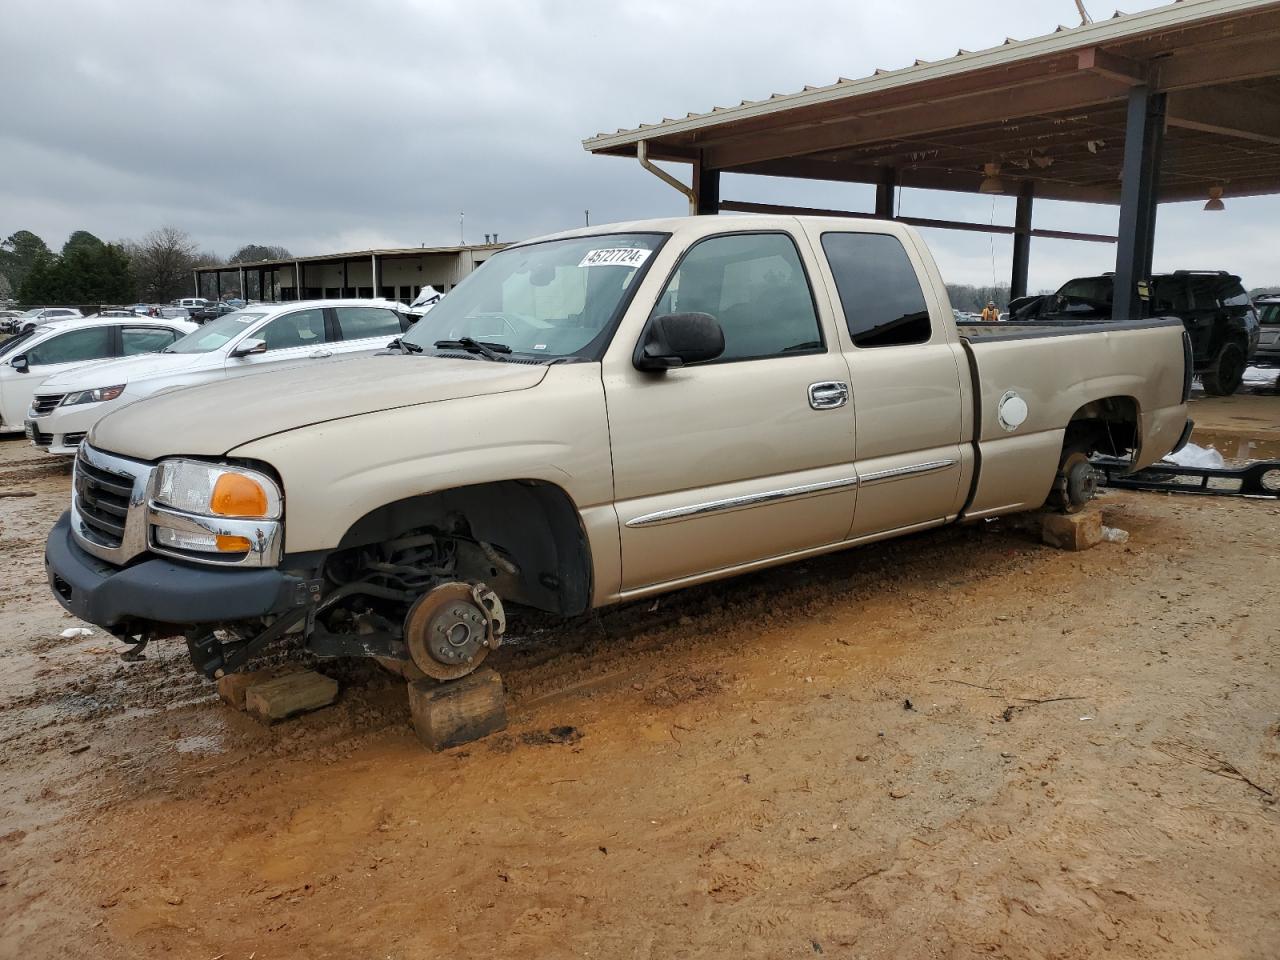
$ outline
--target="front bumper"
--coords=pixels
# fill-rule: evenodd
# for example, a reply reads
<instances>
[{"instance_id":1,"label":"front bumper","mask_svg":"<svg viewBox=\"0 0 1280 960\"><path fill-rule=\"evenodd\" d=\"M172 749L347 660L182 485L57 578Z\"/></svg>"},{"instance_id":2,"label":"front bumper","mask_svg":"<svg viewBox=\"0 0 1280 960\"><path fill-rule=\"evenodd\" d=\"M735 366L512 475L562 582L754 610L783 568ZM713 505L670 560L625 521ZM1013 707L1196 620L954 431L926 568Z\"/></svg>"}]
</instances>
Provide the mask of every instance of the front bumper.
<instances>
[{"instance_id":1,"label":"front bumper","mask_svg":"<svg viewBox=\"0 0 1280 960\"><path fill-rule=\"evenodd\" d=\"M1261 366L1275 366L1280 365L1280 342L1260 344L1256 352L1250 359L1250 364Z\"/></svg>"},{"instance_id":2,"label":"front bumper","mask_svg":"<svg viewBox=\"0 0 1280 960\"><path fill-rule=\"evenodd\" d=\"M81 442L86 437L84 433L51 434L42 429L42 421L38 419L27 419L24 425L26 435L33 445L50 454L60 456L74 456Z\"/></svg>"},{"instance_id":3,"label":"front bumper","mask_svg":"<svg viewBox=\"0 0 1280 960\"><path fill-rule=\"evenodd\" d=\"M63 407L59 406L41 416L34 416L29 412L26 420L27 432L34 445L56 455L74 455L81 441L96 422L120 404L118 400Z\"/></svg>"},{"instance_id":4,"label":"front bumper","mask_svg":"<svg viewBox=\"0 0 1280 960\"><path fill-rule=\"evenodd\" d=\"M157 557L120 568L86 553L72 538L69 513L64 513L51 530L46 544L45 559L46 574L56 599L66 610L82 620L107 628L136 624L140 630L159 625L188 625L245 620L284 612L311 601L307 580L272 569L215 569L194 566Z\"/></svg>"}]
</instances>

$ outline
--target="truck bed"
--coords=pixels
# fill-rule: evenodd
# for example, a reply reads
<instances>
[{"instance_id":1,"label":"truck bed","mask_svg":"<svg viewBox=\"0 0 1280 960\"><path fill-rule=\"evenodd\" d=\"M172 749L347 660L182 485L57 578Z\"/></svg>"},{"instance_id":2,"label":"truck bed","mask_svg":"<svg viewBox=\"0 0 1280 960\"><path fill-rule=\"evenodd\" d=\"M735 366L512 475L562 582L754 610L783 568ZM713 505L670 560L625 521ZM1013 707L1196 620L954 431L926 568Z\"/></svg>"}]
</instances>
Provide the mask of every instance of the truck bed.
<instances>
[{"instance_id":1,"label":"truck bed","mask_svg":"<svg viewBox=\"0 0 1280 960\"><path fill-rule=\"evenodd\" d=\"M1095 332L1105 329L1111 331L1145 329L1154 326L1165 326L1171 323L1182 324L1175 318L1150 318L1121 324L1106 318L1082 318L1078 319L1042 319L1023 321L1016 320L993 322L957 322L956 326L961 337L972 342L979 339L1024 339L1032 337L1064 336Z\"/></svg>"},{"instance_id":2,"label":"truck bed","mask_svg":"<svg viewBox=\"0 0 1280 960\"><path fill-rule=\"evenodd\" d=\"M1098 398L1130 399L1138 409L1139 443L1133 454L1134 469L1153 463L1175 446L1185 424L1183 398L1186 379L1183 326L1178 319L1158 318L1120 324L1108 321L1021 321L957 324L969 365L975 400L975 440L979 461L979 481L965 515L972 517L991 515L1039 502L1047 495L1063 446L1066 424ZM1025 421L1013 427L1001 421L1001 409L1013 397L1027 404ZM1027 483L1032 476L1043 479L1036 484Z\"/></svg>"}]
</instances>

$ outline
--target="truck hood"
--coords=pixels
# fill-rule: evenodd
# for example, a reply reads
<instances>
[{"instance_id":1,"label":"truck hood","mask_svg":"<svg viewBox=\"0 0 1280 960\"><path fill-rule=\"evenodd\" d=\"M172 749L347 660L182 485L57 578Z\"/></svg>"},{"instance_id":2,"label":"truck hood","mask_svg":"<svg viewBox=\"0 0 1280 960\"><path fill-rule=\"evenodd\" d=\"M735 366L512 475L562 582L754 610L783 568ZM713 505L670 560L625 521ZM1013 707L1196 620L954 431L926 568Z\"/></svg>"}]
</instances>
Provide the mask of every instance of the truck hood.
<instances>
[{"instance_id":1,"label":"truck hood","mask_svg":"<svg viewBox=\"0 0 1280 960\"><path fill-rule=\"evenodd\" d=\"M545 377L547 366L414 355L391 354L366 356L257 374L172 391L137 401L105 416L91 431L87 442L100 449L145 460L180 454L219 456L238 446L269 435L324 422L406 406L528 389L537 385Z\"/></svg>"},{"instance_id":2,"label":"truck hood","mask_svg":"<svg viewBox=\"0 0 1280 960\"><path fill-rule=\"evenodd\" d=\"M51 376L42 382L39 393L67 392L128 383L148 377L174 374L191 369L207 369L212 366L221 366L224 360L220 353L184 354L170 354L154 353L104 361L89 368L79 368Z\"/></svg>"}]
</instances>

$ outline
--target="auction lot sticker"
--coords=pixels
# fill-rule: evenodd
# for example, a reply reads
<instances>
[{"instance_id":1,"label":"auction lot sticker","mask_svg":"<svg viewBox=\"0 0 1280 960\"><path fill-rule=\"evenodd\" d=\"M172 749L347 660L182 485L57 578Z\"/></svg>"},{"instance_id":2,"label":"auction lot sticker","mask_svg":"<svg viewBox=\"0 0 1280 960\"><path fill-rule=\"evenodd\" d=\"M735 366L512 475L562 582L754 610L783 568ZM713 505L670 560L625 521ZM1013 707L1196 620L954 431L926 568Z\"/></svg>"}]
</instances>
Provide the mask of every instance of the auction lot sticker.
<instances>
[{"instance_id":1,"label":"auction lot sticker","mask_svg":"<svg viewBox=\"0 0 1280 960\"><path fill-rule=\"evenodd\" d=\"M632 248L606 248L590 250L586 253L578 265L580 267L603 266L613 265L634 268L641 266L647 259L652 251L646 249Z\"/></svg>"}]
</instances>

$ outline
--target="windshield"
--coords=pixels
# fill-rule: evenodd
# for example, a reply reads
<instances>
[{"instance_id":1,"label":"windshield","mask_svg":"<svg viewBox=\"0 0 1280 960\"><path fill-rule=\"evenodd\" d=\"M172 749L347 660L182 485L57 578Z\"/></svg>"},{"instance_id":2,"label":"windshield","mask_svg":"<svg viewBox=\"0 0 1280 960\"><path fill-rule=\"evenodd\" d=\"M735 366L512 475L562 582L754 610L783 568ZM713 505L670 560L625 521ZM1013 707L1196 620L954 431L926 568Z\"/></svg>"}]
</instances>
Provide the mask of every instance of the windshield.
<instances>
[{"instance_id":1,"label":"windshield","mask_svg":"<svg viewBox=\"0 0 1280 960\"><path fill-rule=\"evenodd\" d=\"M1258 308L1260 320L1263 325L1274 326L1280 326L1280 302L1274 303L1259 304Z\"/></svg>"},{"instance_id":2,"label":"windshield","mask_svg":"<svg viewBox=\"0 0 1280 960\"><path fill-rule=\"evenodd\" d=\"M24 312L19 316L26 317L33 317L42 313L45 308L33 308Z\"/></svg>"},{"instance_id":3,"label":"windshield","mask_svg":"<svg viewBox=\"0 0 1280 960\"><path fill-rule=\"evenodd\" d=\"M217 350L244 332L248 326L263 318L267 314L258 312L234 312L204 324L201 328L176 341L162 352L189 354L205 353Z\"/></svg>"},{"instance_id":4,"label":"windshield","mask_svg":"<svg viewBox=\"0 0 1280 960\"><path fill-rule=\"evenodd\" d=\"M37 326L25 332L16 335L0 344L0 358L10 355L20 346L38 335L48 331L51 328L47 326Z\"/></svg>"},{"instance_id":5,"label":"windshield","mask_svg":"<svg viewBox=\"0 0 1280 960\"><path fill-rule=\"evenodd\" d=\"M593 357L611 332L618 310L666 235L653 234L610 234L553 241L512 248L494 255L437 304L402 338L405 342L430 350L445 340L453 343L440 349L457 349L458 340L477 341L510 353L549 358L572 356Z\"/></svg>"}]
</instances>

